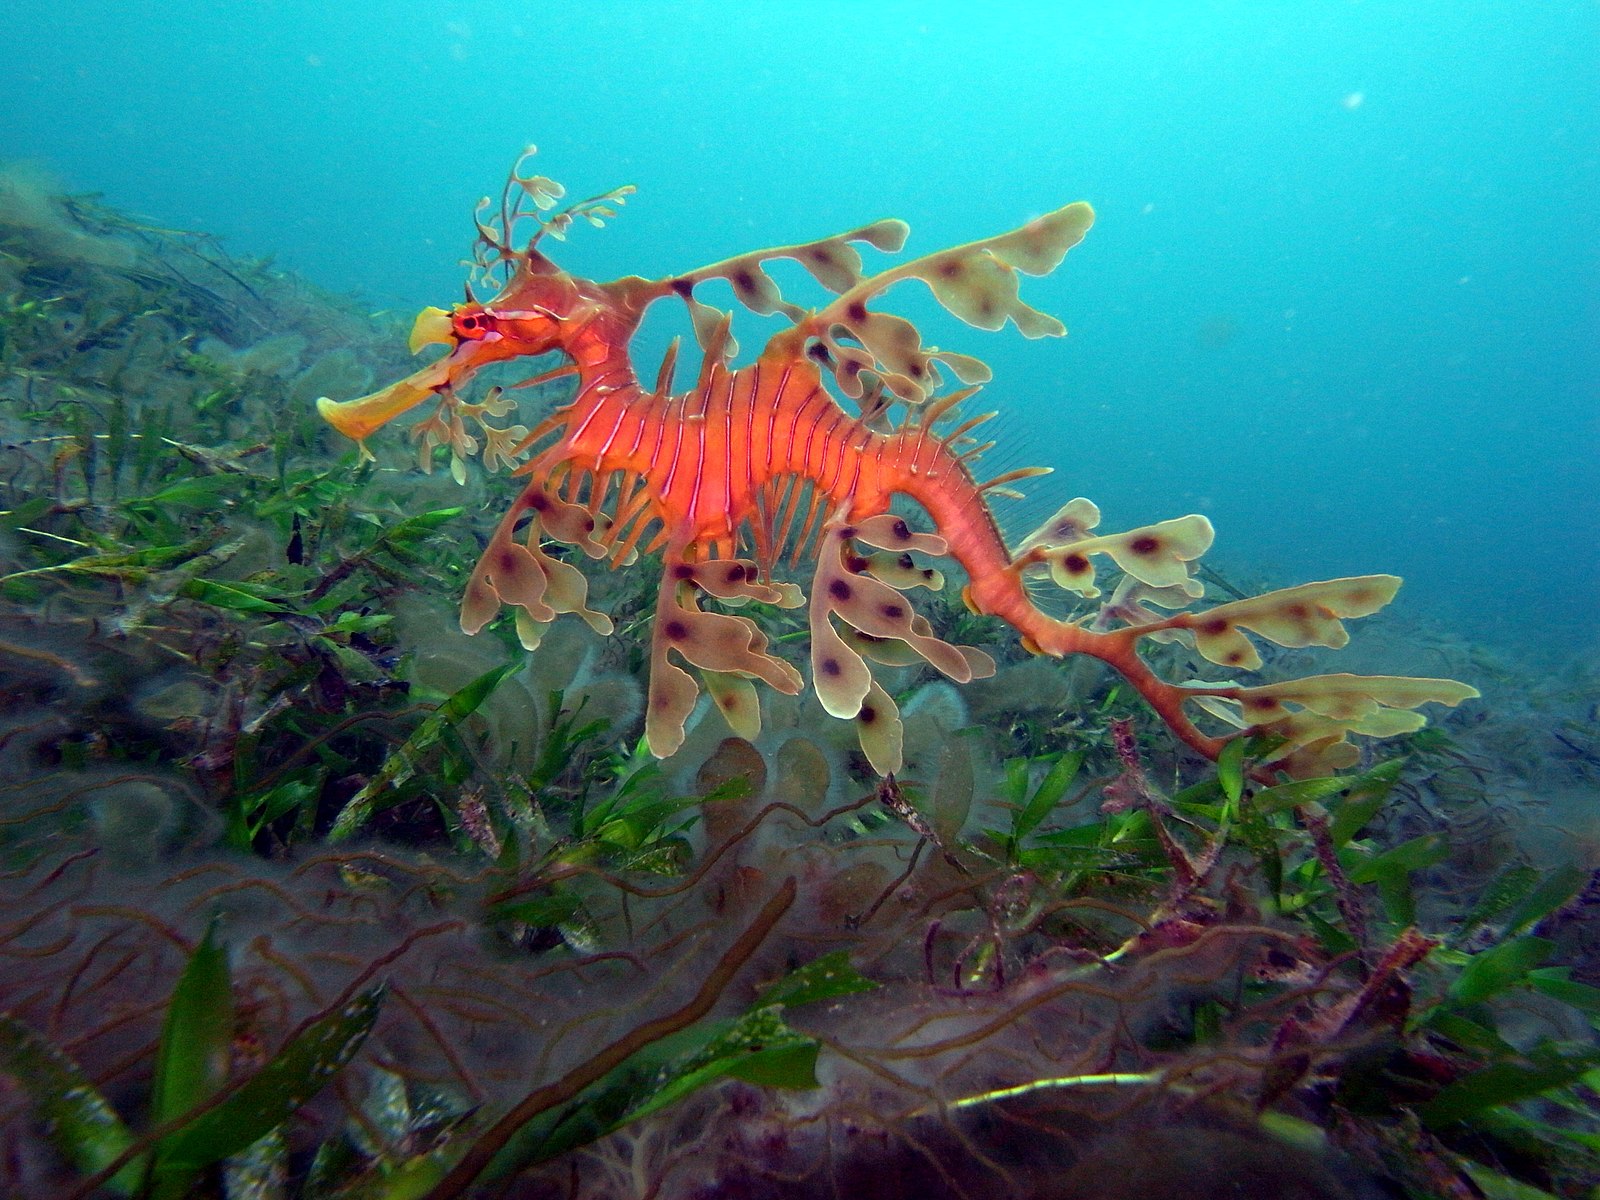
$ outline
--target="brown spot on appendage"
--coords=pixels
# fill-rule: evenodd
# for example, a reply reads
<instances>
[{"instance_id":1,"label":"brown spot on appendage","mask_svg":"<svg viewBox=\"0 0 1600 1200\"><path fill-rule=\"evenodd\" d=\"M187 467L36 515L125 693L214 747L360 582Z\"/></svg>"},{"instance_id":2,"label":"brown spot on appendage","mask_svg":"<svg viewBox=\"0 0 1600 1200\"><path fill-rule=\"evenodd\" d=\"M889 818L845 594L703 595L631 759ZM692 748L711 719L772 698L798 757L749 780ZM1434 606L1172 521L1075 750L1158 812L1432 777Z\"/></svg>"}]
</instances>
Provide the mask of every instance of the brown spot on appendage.
<instances>
[{"instance_id":1,"label":"brown spot on appendage","mask_svg":"<svg viewBox=\"0 0 1600 1200\"><path fill-rule=\"evenodd\" d=\"M823 674L832 677L838 677L842 672L841 664L836 659L830 658L825 658L819 663L819 667Z\"/></svg>"},{"instance_id":2,"label":"brown spot on appendage","mask_svg":"<svg viewBox=\"0 0 1600 1200\"><path fill-rule=\"evenodd\" d=\"M517 560L514 554L509 550L504 550L496 556L496 564L504 574L502 578L509 577L516 574Z\"/></svg>"},{"instance_id":3,"label":"brown spot on appendage","mask_svg":"<svg viewBox=\"0 0 1600 1200\"><path fill-rule=\"evenodd\" d=\"M731 278L731 282L740 290L749 291L755 289L755 281L753 275L747 270L741 270L734 273Z\"/></svg>"},{"instance_id":4,"label":"brown spot on appendage","mask_svg":"<svg viewBox=\"0 0 1600 1200\"><path fill-rule=\"evenodd\" d=\"M1294 603L1285 607L1284 614L1296 620L1303 621L1308 619L1310 614L1307 606L1302 603Z\"/></svg>"},{"instance_id":5,"label":"brown spot on appendage","mask_svg":"<svg viewBox=\"0 0 1600 1200\"><path fill-rule=\"evenodd\" d=\"M688 637L689 630L686 624L681 620L673 619L664 623L662 630L664 636L670 641L682 641Z\"/></svg>"},{"instance_id":6,"label":"brown spot on appendage","mask_svg":"<svg viewBox=\"0 0 1600 1200\"><path fill-rule=\"evenodd\" d=\"M846 314L850 320L858 323L865 321L868 315L868 311L865 306L861 301L856 301L847 306Z\"/></svg>"},{"instance_id":7,"label":"brown spot on appendage","mask_svg":"<svg viewBox=\"0 0 1600 1200\"><path fill-rule=\"evenodd\" d=\"M1086 572L1089 568L1089 562L1086 556L1076 553L1065 556L1062 564L1068 572L1074 574L1080 574Z\"/></svg>"},{"instance_id":8,"label":"brown spot on appendage","mask_svg":"<svg viewBox=\"0 0 1600 1200\"><path fill-rule=\"evenodd\" d=\"M1225 655L1225 661L1227 665L1237 665L1241 663L1245 660L1246 656L1242 651L1234 651Z\"/></svg>"},{"instance_id":9,"label":"brown spot on appendage","mask_svg":"<svg viewBox=\"0 0 1600 1200\"><path fill-rule=\"evenodd\" d=\"M881 611L884 616L890 619L897 620L901 618L905 615L905 610L903 606L895 603L887 603L881 606Z\"/></svg>"},{"instance_id":10,"label":"brown spot on appendage","mask_svg":"<svg viewBox=\"0 0 1600 1200\"><path fill-rule=\"evenodd\" d=\"M923 363L919 361L914 361L908 365L907 370L909 375L917 379L921 379L926 373L926 369Z\"/></svg>"},{"instance_id":11,"label":"brown spot on appendage","mask_svg":"<svg viewBox=\"0 0 1600 1200\"><path fill-rule=\"evenodd\" d=\"M948 279L958 277L964 271L964 264L958 259L948 259L939 263L936 268L937 273L942 277Z\"/></svg>"},{"instance_id":12,"label":"brown spot on appendage","mask_svg":"<svg viewBox=\"0 0 1600 1200\"><path fill-rule=\"evenodd\" d=\"M1267 697L1247 697L1242 701L1246 708L1263 711L1274 710L1278 707L1278 702L1274 699Z\"/></svg>"},{"instance_id":13,"label":"brown spot on appendage","mask_svg":"<svg viewBox=\"0 0 1600 1200\"><path fill-rule=\"evenodd\" d=\"M550 499L541 491L533 491L526 499L526 507L537 512L545 512L550 506Z\"/></svg>"},{"instance_id":14,"label":"brown spot on appendage","mask_svg":"<svg viewBox=\"0 0 1600 1200\"><path fill-rule=\"evenodd\" d=\"M841 579L833 579L828 586L829 594L834 598L841 601L847 601L852 598L853 592L849 584Z\"/></svg>"},{"instance_id":15,"label":"brown spot on appendage","mask_svg":"<svg viewBox=\"0 0 1600 1200\"><path fill-rule=\"evenodd\" d=\"M694 578L696 573L695 568L692 564L684 563L677 563L671 569L672 578L679 580L689 580Z\"/></svg>"},{"instance_id":16,"label":"brown spot on appendage","mask_svg":"<svg viewBox=\"0 0 1600 1200\"><path fill-rule=\"evenodd\" d=\"M1213 636L1218 636L1227 632L1231 627L1229 622L1222 618L1213 618L1201 622L1198 627L1201 632Z\"/></svg>"},{"instance_id":17,"label":"brown spot on appendage","mask_svg":"<svg viewBox=\"0 0 1600 1200\"><path fill-rule=\"evenodd\" d=\"M909 553L903 551L896 559L896 565L903 569L912 569L915 565L915 561Z\"/></svg>"},{"instance_id":18,"label":"brown spot on appendage","mask_svg":"<svg viewBox=\"0 0 1600 1200\"><path fill-rule=\"evenodd\" d=\"M1129 548L1132 553L1144 556L1155 554L1161 547L1161 540L1155 536L1145 535L1134 539L1129 544Z\"/></svg>"},{"instance_id":19,"label":"brown spot on appendage","mask_svg":"<svg viewBox=\"0 0 1600 1200\"><path fill-rule=\"evenodd\" d=\"M689 280L680 278L671 281L669 285L672 291L681 297L685 298L689 298L693 289L693 283Z\"/></svg>"},{"instance_id":20,"label":"brown spot on appendage","mask_svg":"<svg viewBox=\"0 0 1600 1200\"><path fill-rule=\"evenodd\" d=\"M906 522L902 519L896 519L891 527L891 530L894 536L899 539L907 539L911 536L911 532Z\"/></svg>"},{"instance_id":21,"label":"brown spot on appendage","mask_svg":"<svg viewBox=\"0 0 1600 1200\"><path fill-rule=\"evenodd\" d=\"M865 571L869 565L869 561L866 557L858 555L845 555L844 564L848 571L859 574Z\"/></svg>"},{"instance_id":22,"label":"brown spot on appendage","mask_svg":"<svg viewBox=\"0 0 1600 1200\"><path fill-rule=\"evenodd\" d=\"M857 533L856 527L852 525L847 525L840 528L837 535L843 540L854 538Z\"/></svg>"},{"instance_id":23,"label":"brown spot on appendage","mask_svg":"<svg viewBox=\"0 0 1600 1200\"><path fill-rule=\"evenodd\" d=\"M868 705L863 705L857 715L857 719L864 724L872 724L877 718L877 714L874 708Z\"/></svg>"},{"instance_id":24,"label":"brown spot on appendage","mask_svg":"<svg viewBox=\"0 0 1600 1200\"><path fill-rule=\"evenodd\" d=\"M747 577L747 571L743 564L735 562L729 564L726 573L726 579L728 583L743 582Z\"/></svg>"}]
</instances>

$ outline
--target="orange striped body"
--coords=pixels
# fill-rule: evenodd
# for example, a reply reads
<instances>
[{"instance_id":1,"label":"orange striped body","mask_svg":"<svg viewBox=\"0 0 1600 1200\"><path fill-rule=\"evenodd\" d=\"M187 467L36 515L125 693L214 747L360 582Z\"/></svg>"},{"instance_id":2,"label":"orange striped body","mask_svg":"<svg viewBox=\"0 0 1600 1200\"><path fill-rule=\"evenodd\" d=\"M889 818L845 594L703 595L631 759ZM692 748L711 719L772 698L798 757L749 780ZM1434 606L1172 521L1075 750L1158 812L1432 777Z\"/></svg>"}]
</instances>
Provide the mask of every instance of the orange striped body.
<instances>
[{"instance_id":1,"label":"orange striped body","mask_svg":"<svg viewBox=\"0 0 1600 1200\"><path fill-rule=\"evenodd\" d=\"M634 381L620 383L614 364L597 374L587 396L583 384L565 420L565 436L537 460L539 473L561 462L601 480L614 473L637 478L651 497L645 513L658 519L662 530L649 548L668 543L684 547L691 557L714 556L748 542L765 573L772 572L787 540L804 532L807 514L796 501L785 506L786 493L800 480L811 483L818 494L817 512L840 510L850 519L888 512L892 494L903 493L944 516L938 527L971 576L1005 569L1010 556L969 473L937 436L917 427L878 433L841 407L823 387L818 370L809 362L764 358L737 371L714 365L698 387L670 396L650 395Z\"/></svg>"}]
</instances>

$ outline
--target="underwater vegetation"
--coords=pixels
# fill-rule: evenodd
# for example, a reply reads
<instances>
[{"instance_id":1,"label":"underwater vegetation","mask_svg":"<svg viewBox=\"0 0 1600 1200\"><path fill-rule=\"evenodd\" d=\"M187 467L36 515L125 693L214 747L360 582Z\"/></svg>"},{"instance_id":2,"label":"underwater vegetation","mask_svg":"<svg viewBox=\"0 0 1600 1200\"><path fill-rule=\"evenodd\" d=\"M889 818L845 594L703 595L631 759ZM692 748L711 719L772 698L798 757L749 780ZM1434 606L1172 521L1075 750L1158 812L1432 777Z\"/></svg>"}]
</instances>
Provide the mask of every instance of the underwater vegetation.
<instances>
[{"instance_id":1,"label":"underwater vegetation","mask_svg":"<svg viewBox=\"0 0 1600 1200\"><path fill-rule=\"evenodd\" d=\"M1505 798L1589 794L1600 780L1592 663L1536 679L1440 633L1379 626L1373 658L1473 679L1490 698L1336 755L1262 731L1197 753L1166 731L1166 711L1089 660L1033 656L920 560L932 542L860 546L797 484L776 498L764 574L701 575L735 548L670 565L574 467L537 518L546 535L609 512L587 535L625 566L587 579L573 566L585 537L527 540L528 504L464 463L480 450L501 462L577 396L569 372L504 392L375 393L443 402L415 435L423 467L374 438L363 460L318 421L313 402L404 374L389 350L401 327L197 236L147 227L22 169L0 171L0 1194L33 1196L398 1197L1585 1196L1600 1171L1596 829L1555 811L1531 834ZM788 687L757 694L710 672L710 702L657 701L662 605L780 664L827 629L872 669L868 691L894 705L896 773L879 773L887 748ZM832 581L919 591L915 655L869 640L842 599L800 616L777 550L822 552ZM541 566L548 609L605 617L540 624L538 604L471 560L508 540ZM1317 649L1262 646L1263 689L1322 670ZM1203 671L1194 645L1145 638L1153 679ZM1210 611L1253 600L1231 579L1183 569ZM898 511L850 522L885 541L939 537ZM1126 600L1148 586L1111 551L1094 586ZM562 213L545 183L547 237L615 202L605 196ZM940 645L994 673L954 687ZM1067 622L1098 626L1102 598L1074 591ZM473 638L450 615L464 593Z\"/></svg>"}]
</instances>

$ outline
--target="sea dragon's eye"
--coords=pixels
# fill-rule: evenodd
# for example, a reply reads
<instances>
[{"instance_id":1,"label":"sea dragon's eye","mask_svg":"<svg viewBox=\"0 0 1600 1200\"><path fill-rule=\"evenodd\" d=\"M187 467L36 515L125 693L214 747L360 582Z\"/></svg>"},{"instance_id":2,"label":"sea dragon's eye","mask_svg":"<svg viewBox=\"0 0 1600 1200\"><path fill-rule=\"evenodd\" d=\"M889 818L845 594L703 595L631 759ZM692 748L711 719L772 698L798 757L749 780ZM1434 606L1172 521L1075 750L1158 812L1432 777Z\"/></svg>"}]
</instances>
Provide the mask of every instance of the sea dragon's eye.
<instances>
[{"instance_id":1,"label":"sea dragon's eye","mask_svg":"<svg viewBox=\"0 0 1600 1200\"><path fill-rule=\"evenodd\" d=\"M457 337L468 340L480 340L493 329L493 320L485 313L470 313L466 314L457 314L453 319L453 328Z\"/></svg>"}]
</instances>

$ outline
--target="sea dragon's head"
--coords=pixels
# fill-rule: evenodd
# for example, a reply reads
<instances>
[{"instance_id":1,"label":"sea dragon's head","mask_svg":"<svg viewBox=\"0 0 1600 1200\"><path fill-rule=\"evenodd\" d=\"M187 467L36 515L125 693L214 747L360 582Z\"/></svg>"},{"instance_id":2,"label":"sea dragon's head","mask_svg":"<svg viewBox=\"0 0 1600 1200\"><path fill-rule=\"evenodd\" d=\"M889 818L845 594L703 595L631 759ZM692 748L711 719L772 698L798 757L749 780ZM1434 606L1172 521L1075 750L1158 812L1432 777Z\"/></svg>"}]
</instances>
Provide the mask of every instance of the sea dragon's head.
<instances>
[{"instance_id":1,"label":"sea dragon's head","mask_svg":"<svg viewBox=\"0 0 1600 1200\"><path fill-rule=\"evenodd\" d=\"M434 343L448 347L447 353L414 373L367 396L339 403L324 396L317 401L318 413L344 435L361 442L385 424L431 398L464 386L478 370L489 364L559 350L570 350L569 339L582 325L586 299L575 281L536 251L527 251L513 280L493 299L484 303L471 298L449 311L431 306L420 311L412 327L408 345L413 354Z\"/></svg>"},{"instance_id":2,"label":"sea dragon's head","mask_svg":"<svg viewBox=\"0 0 1600 1200\"><path fill-rule=\"evenodd\" d=\"M478 302L469 287L467 301L451 310L427 307L416 318L409 340L413 354L433 343L447 346L447 353L406 378L367 396L340 403L325 397L317 400L318 413L342 433L360 442L390 421L427 400L461 387L484 365L559 349L582 361L592 352L599 326L584 340L597 314L615 309L615 297L603 287L576 280L551 262L536 247L545 234L560 239L578 217L594 226L602 225L633 190L630 185L556 209L564 190L557 182L524 169L535 151L530 145L516 161L498 206L484 198L475 219L478 235L473 252L477 280L504 284L490 302ZM523 243L516 232L532 223L533 234Z\"/></svg>"}]
</instances>

